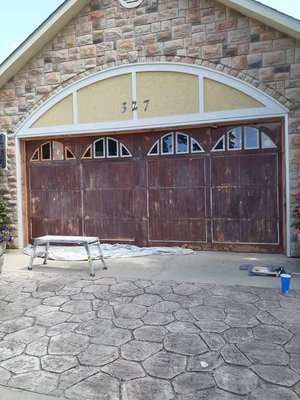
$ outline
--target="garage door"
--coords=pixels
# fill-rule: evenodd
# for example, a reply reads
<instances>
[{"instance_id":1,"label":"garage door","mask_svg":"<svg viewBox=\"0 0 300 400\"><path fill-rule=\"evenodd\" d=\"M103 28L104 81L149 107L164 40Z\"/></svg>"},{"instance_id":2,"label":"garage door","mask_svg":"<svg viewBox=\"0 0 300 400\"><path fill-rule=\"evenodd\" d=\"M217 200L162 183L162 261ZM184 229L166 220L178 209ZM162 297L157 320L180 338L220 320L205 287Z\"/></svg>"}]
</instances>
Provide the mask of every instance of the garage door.
<instances>
[{"instance_id":1,"label":"garage door","mask_svg":"<svg viewBox=\"0 0 300 400\"><path fill-rule=\"evenodd\" d=\"M96 235L109 242L123 242L141 245L185 245L201 249L230 250L281 251L282 208L281 203L281 142L281 126L279 122L245 125L173 130L146 134L114 135L93 138L35 141L27 143L28 218L29 239L46 234L73 234Z\"/></svg>"}]
</instances>

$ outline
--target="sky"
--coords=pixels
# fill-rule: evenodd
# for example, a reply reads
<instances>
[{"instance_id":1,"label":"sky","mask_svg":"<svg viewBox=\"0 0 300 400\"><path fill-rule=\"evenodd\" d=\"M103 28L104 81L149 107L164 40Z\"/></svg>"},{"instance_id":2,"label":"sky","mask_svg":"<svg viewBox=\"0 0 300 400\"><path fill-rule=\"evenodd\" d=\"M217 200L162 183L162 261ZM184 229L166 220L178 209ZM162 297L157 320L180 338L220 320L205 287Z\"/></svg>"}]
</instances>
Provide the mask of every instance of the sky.
<instances>
[{"instance_id":1,"label":"sky","mask_svg":"<svg viewBox=\"0 0 300 400\"><path fill-rule=\"evenodd\" d=\"M9 0L5 1L1 1L0 24L0 63L1 63L44 21L56 8L64 2L64 0L28 0L24 1L20 0ZM300 20L300 0L260 0L260 2L296 18Z\"/></svg>"}]
</instances>

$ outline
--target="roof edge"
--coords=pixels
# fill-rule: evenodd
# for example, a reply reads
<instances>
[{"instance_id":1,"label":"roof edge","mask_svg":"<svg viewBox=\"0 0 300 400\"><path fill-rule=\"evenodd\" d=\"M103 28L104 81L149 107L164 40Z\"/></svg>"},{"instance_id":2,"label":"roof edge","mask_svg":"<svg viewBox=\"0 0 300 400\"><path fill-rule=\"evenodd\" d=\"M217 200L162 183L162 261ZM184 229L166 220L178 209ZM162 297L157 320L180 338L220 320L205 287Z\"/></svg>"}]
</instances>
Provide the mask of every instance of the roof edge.
<instances>
[{"instance_id":1,"label":"roof edge","mask_svg":"<svg viewBox=\"0 0 300 400\"><path fill-rule=\"evenodd\" d=\"M234 9L247 16L257 20L290 36L297 39L300 39L300 21L275 9L274 9L255 0L217 0L226 6Z\"/></svg>"},{"instance_id":2,"label":"roof edge","mask_svg":"<svg viewBox=\"0 0 300 400\"><path fill-rule=\"evenodd\" d=\"M0 64L0 88L28 62L33 56L37 54L40 49L54 37L59 31L64 26L77 15L88 4L90 0L66 0L30 35L28 37L17 49Z\"/></svg>"}]
</instances>

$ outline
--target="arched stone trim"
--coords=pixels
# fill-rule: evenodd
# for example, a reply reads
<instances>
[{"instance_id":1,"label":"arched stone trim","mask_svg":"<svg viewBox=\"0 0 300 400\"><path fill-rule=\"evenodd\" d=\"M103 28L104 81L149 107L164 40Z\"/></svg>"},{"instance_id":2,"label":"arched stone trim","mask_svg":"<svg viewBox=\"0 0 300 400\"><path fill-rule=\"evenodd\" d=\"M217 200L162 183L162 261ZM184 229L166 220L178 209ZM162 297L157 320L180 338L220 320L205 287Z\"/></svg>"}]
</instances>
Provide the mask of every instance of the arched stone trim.
<instances>
[{"instance_id":1,"label":"arched stone trim","mask_svg":"<svg viewBox=\"0 0 300 400\"><path fill-rule=\"evenodd\" d=\"M65 84L45 97L47 101L38 101L36 108L20 126L17 133L18 137L24 137L45 136L53 134L57 135L89 133L98 132L157 128L174 125L199 124L251 118L261 118L286 115L287 109L283 107L264 91L258 90L246 80L239 79L239 74L235 78L228 67L213 69L201 66L201 60L192 59L193 63L150 62L137 64L123 63L115 68L106 68L102 66L98 72L84 73L72 80L72 84ZM169 74L177 74L176 79L170 82L166 90L165 79ZM119 81L105 91L103 85L113 78ZM152 102L147 112L143 113L142 103ZM162 80L151 93L151 87L155 85L159 75ZM94 90L84 95L86 89L93 86ZM194 77L193 83L181 80ZM64 116L73 113L73 117L69 117L65 121ZM91 117L90 113L97 108L95 116ZM181 83L181 90L174 91ZM98 104L102 99L102 109ZM101 84L101 88L96 88L97 84ZM134 108L134 103L138 103L138 107ZM152 100L145 100L148 96ZM94 100L94 107L90 103ZM121 111L123 103L125 108ZM112 104L107 104L108 99ZM112 115L107 115L113 110ZM106 67L112 67L111 63ZM244 74L240 78L246 78ZM181 105L177 105L181 99ZM114 96L109 95L114 92Z\"/></svg>"},{"instance_id":2,"label":"arched stone trim","mask_svg":"<svg viewBox=\"0 0 300 400\"><path fill-rule=\"evenodd\" d=\"M296 105L282 94L270 86L243 72L223 64L211 62L207 60L190 57L170 56L163 56L159 57L140 57L136 62L140 64L146 63L145 64L156 62L169 63L179 63L204 67L219 72L221 72L229 76L234 77L242 81L267 94L276 100L290 110L294 109ZM129 62L129 60L123 60L121 61L112 61L84 71L73 76L56 87L56 88L40 98L20 119L14 126L13 130L15 133L31 115L36 110L52 97L71 85L83 79L95 74L124 65L136 65Z\"/></svg>"}]
</instances>

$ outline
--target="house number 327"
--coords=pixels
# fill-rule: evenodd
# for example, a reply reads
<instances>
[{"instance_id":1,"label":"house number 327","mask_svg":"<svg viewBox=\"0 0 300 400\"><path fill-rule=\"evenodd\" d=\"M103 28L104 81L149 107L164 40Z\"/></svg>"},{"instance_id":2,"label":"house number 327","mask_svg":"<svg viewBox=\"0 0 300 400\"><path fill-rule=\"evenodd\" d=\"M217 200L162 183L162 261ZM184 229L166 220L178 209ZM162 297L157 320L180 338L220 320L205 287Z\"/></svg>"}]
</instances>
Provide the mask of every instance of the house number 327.
<instances>
[{"instance_id":1,"label":"house number 327","mask_svg":"<svg viewBox=\"0 0 300 400\"><path fill-rule=\"evenodd\" d=\"M128 102L123 102L121 105L121 112L124 113L127 111L130 106L130 102L128 105ZM131 104L131 111L137 111L138 109L138 102L136 101L132 101ZM143 108L144 112L146 112L148 108L150 101L149 99L143 101Z\"/></svg>"}]
</instances>

